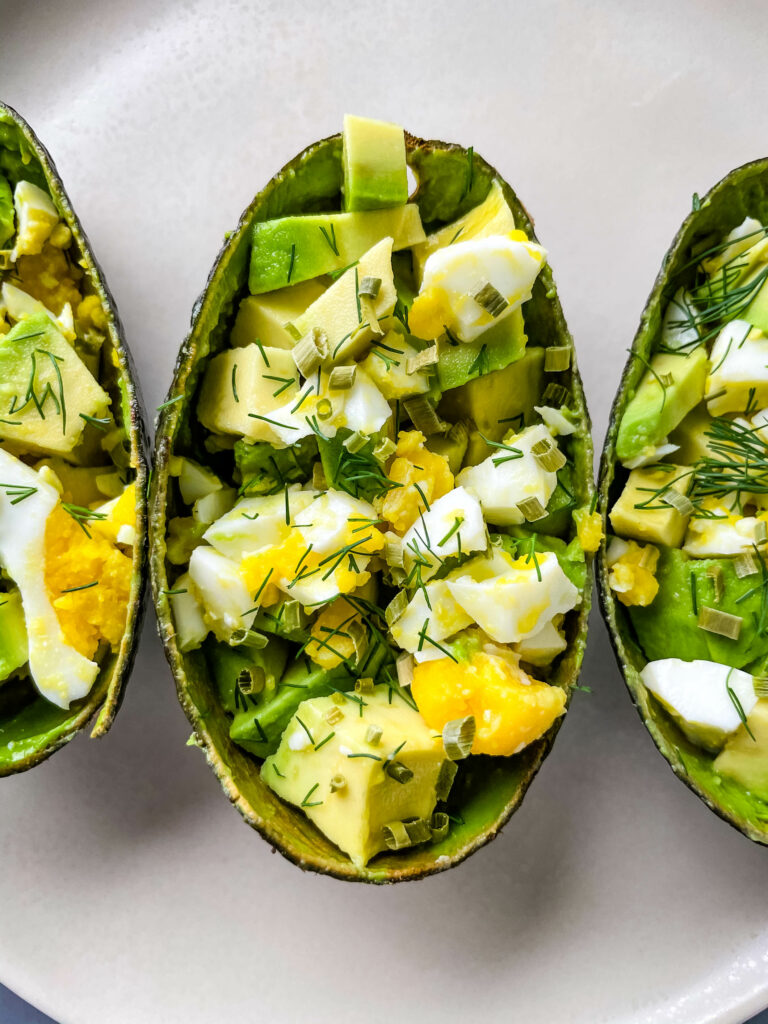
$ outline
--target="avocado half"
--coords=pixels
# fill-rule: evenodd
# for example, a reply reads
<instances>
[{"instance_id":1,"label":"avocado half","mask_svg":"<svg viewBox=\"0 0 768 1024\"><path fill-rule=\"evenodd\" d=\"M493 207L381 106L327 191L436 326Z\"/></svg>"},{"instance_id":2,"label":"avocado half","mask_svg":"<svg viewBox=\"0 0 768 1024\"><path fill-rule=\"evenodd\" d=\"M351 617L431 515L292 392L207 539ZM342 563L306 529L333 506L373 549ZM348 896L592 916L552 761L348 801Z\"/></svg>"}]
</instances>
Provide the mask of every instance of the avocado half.
<instances>
[{"instance_id":1,"label":"avocado half","mask_svg":"<svg viewBox=\"0 0 768 1024\"><path fill-rule=\"evenodd\" d=\"M646 304L613 406L601 459L598 488L600 509L604 520L622 488L627 472L616 464L615 446L621 417L643 373L661 328L662 314L673 293L692 278L697 257L750 215L768 223L768 158L743 165L729 173L701 199L694 195L693 209L680 228L662 262L662 266ZM636 639L626 607L616 600L608 584L605 538L598 554L597 577L601 609L609 630L615 655L636 708L658 748L676 775L713 811L755 842L768 843L768 810L764 802L752 796L733 781L714 772L711 758L689 741L644 685L639 674L647 661Z\"/></svg>"},{"instance_id":2,"label":"avocado half","mask_svg":"<svg viewBox=\"0 0 768 1024\"><path fill-rule=\"evenodd\" d=\"M59 708L40 697L19 706L18 694L12 681L0 688L0 777L24 771L44 760L71 739L95 718L90 734L93 739L105 735L117 714L135 654L142 619L147 570L147 441L143 411L135 373L116 306L51 157L26 121L12 108L0 102L0 170L13 186L22 178L46 188L73 236L73 245L84 273L100 300L108 322L100 383L111 396L115 422L123 428L125 449L136 475L136 536L130 598L121 646L103 660L98 678L88 696L73 703L69 710Z\"/></svg>"},{"instance_id":3,"label":"avocado half","mask_svg":"<svg viewBox=\"0 0 768 1024\"><path fill-rule=\"evenodd\" d=\"M168 400L185 397L161 408L155 444L155 465L150 494L151 578L160 634L175 680L179 699L194 730L191 742L201 748L227 795L248 823L297 866L346 880L386 883L415 879L453 867L496 836L520 804L527 789L554 742L562 718L540 739L512 758L475 756L463 762L451 794L452 812L457 819L444 841L375 857L365 868L358 868L296 809L281 801L260 779L257 762L229 738L229 721L221 709L201 651L179 652L167 592L166 524L177 511L169 491L169 458L175 453L191 454L202 448L202 430L194 416L197 385L207 359L225 347L238 300L246 295L252 224L286 215L340 210L342 178L342 135L335 135L312 145L287 164L252 201L217 257L205 289L193 308L191 328L179 354ZM407 161L419 184L410 201L417 202L427 232L457 218L484 199L494 178L499 178L517 223L534 241L533 222L514 192L482 157L457 145L419 139L406 133ZM531 300L525 306L527 333L556 345L573 346L548 264L537 277ZM572 393L571 404L581 423L574 442L574 480L577 502L589 505L593 494L593 454L589 419L575 357L563 379ZM585 646L591 591L586 586L579 611L571 616L567 647L549 681L564 688L569 698L577 681Z\"/></svg>"}]
</instances>

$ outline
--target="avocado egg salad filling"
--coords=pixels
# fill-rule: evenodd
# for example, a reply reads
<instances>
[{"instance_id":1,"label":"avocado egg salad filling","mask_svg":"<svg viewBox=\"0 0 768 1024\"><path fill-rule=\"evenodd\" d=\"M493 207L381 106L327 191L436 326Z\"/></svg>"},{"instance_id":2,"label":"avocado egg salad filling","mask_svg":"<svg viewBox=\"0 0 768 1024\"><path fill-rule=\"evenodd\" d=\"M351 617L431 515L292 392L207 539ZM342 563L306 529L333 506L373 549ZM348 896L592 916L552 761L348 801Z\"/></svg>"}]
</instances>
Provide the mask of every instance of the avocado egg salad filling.
<instances>
[{"instance_id":1,"label":"avocado egg salad filling","mask_svg":"<svg viewBox=\"0 0 768 1024\"><path fill-rule=\"evenodd\" d=\"M693 746L706 754L715 777L730 781L768 804L768 484L768 230L765 222L748 215L729 231L706 235L671 284L654 346L642 361L643 374L629 393L616 433L615 452L622 466L621 487L609 511L611 531L605 554L608 588L625 609L646 662L640 671L640 680Z\"/></svg>"},{"instance_id":2,"label":"avocado egg salad filling","mask_svg":"<svg viewBox=\"0 0 768 1024\"><path fill-rule=\"evenodd\" d=\"M585 552L597 550L602 534L583 461L588 429L568 334L544 329L540 313L528 324L529 300L551 288L546 252L517 220L499 179L488 174L466 203L477 160L471 150L461 151L460 182L445 222L409 199L406 135L395 125L348 116L333 149L338 195L314 195L311 211L256 218L247 237L247 289L237 292L193 387L177 376L163 415L190 395L178 442L167 453L170 501L162 598L167 598L177 656L201 655L231 741L248 754L262 784L311 822L361 871L377 854L444 842L463 819L452 808L452 789L472 761L513 759L546 735L565 712L570 686L554 677L574 636L586 581ZM305 188L324 185L317 172Z\"/></svg>"},{"instance_id":3,"label":"avocado egg salad filling","mask_svg":"<svg viewBox=\"0 0 768 1024\"><path fill-rule=\"evenodd\" d=\"M120 366L111 337L110 310L94 285L92 264L55 178L33 149L31 132L9 111L0 107L0 772L19 770L57 746L106 699L102 691L93 707L85 700L94 690L102 670L111 675L124 639L134 581L134 548L137 541L136 474L116 380Z\"/></svg>"}]
</instances>

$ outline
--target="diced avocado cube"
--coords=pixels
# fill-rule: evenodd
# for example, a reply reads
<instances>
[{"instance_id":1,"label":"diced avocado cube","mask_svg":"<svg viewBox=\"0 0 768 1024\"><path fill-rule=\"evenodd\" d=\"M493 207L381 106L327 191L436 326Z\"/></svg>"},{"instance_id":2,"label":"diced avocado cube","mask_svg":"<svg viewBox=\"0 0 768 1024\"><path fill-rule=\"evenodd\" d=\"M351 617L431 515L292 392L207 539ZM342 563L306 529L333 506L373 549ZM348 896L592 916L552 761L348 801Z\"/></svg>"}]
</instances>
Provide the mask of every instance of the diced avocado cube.
<instances>
[{"instance_id":1,"label":"diced avocado cube","mask_svg":"<svg viewBox=\"0 0 768 1024\"><path fill-rule=\"evenodd\" d=\"M274 635L263 649L239 648L217 641L209 640L205 647L206 660L216 685L220 701L225 710L233 714L246 709L253 702L262 702L266 696L272 695L284 671L288 655L288 644Z\"/></svg>"},{"instance_id":2,"label":"diced avocado cube","mask_svg":"<svg viewBox=\"0 0 768 1024\"><path fill-rule=\"evenodd\" d=\"M232 347L243 347L260 340L264 346L292 350L297 340L285 326L293 323L325 290L325 285L315 280L308 281L263 295L246 296L240 304L230 338Z\"/></svg>"},{"instance_id":3,"label":"diced avocado cube","mask_svg":"<svg viewBox=\"0 0 768 1024\"><path fill-rule=\"evenodd\" d=\"M703 457L713 455L710 445L712 439L707 437L706 432L711 428L712 418L703 403L693 409L669 435L669 443L676 445L680 448L673 456L677 463L691 466Z\"/></svg>"},{"instance_id":4,"label":"diced avocado cube","mask_svg":"<svg viewBox=\"0 0 768 1024\"><path fill-rule=\"evenodd\" d=\"M707 352L702 346L687 353L658 353L650 360L650 369L645 372L626 407L619 426L616 444L617 457L622 461L631 460L643 454L645 448L659 446L692 408L702 400L708 367Z\"/></svg>"},{"instance_id":5,"label":"diced avocado cube","mask_svg":"<svg viewBox=\"0 0 768 1024\"><path fill-rule=\"evenodd\" d=\"M691 475L684 467L669 464L662 467L658 466L635 469L630 473L624 489L609 514L613 530L620 536L678 548L682 543L690 516L682 514L654 493L668 488L686 496L691 484Z\"/></svg>"},{"instance_id":6,"label":"diced avocado cube","mask_svg":"<svg viewBox=\"0 0 768 1024\"><path fill-rule=\"evenodd\" d=\"M404 131L400 126L393 124L351 115L344 115L343 134L344 205L347 211L373 210L398 206L406 203L408 196Z\"/></svg>"},{"instance_id":7,"label":"diced avocado cube","mask_svg":"<svg viewBox=\"0 0 768 1024\"><path fill-rule=\"evenodd\" d=\"M10 332L0 338L0 437L9 443L10 449L51 454L69 455L79 442L86 424L85 416L100 418L107 413L110 402L108 394L102 389L69 343L44 314L36 314L18 322Z\"/></svg>"},{"instance_id":8,"label":"diced avocado cube","mask_svg":"<svg viewBox=\"0 0 768 1024\"><path fill-rule=\"evenodd\" d=\"M542 392L544 356L544 348L528 348L521 358L503 368L471 380L459 387L452 388L444 394L438 408L439 414L448 421L471 420L476 428L470 436L464 465L475 465L484 460L492 451L481 435L498 442L512 428L529 421L535 404Z\"/></svg>"},{"instance_id":9,"label":"diced avocado cube","mask_svg":"<svg viewBox=\"0 0 768 1024\"><path fill-rule=\"evenodd\" d=\"M527 338L525 333L522 309L518 308L502 318L471 342L455 342L441 340L437 371L440 387L444 391L461 386L469 380L502 369L521 358L525 350Z\"/></svg>"},{"instance_id":10,"label":"diced avocado cube","mask_svg":"<svg viewBox=\"0 0 768 1024\"><path fill-rule=\"evenodd\" d=\"M28 661L28 645L26 625L19 590L0 592L0 682L4 681L14 672L23 666Z\"/></svg>"},{"instance_id":11,"label":"diced avocado cube","mask_svg":"<svg viewBox=\"0 0 768 1024\"><path fill-rule=\"evenodd\" d=\"M54 473L63 487L62 498L66 502L84 507L103 503L105 495L102 477L111 474L114 467L82 466L73 465L59 457L51 457L39 461L34 467L38 471L47 466ZM124 490L124 483L120 481L119 490L108 497L117 497Z\"/></svg>"},{"instance_id":12,"label":"diced avocado cube","mask_svg":"<svg viewBox=\"0 0 768 1024\"><path fill-rule=\"evenodd\" d=\"M460 422L453 425L447 434L434 434L426 439L426 447L431 451L444 457L448 462L451 473L455 476L459 473L465 458L469 441L469 432L465 423Z\"/></svg>"},{"instance_id":13,"label":"diced avocado cube","mask_svg":"<svg viewBox=\"0 0 768 1024\"><path fill-rule=\"evenodd\" d=\"M299 387L298 372L291 353L285 350L251 344L242 348L228 349L211 359L205 371L198 404L198 417L203 426L216 433L240 435L254 441L273 440L273 434L267 422L249 414L269 417L270 412L286 404L298 395ZM277 377L290 384L281 389L281 382L270 378Z\"/></svg>"},{"instance_id":14,"label":"diced avocado cube","mask_svg":"<svg viewBox=\"0 0 768 1024\"><path fill-rule=\"evenodd\" d=\"M254 224L248 288L252 294L260 294L296 285L309 279L343 270L356 262L382 238L392 237L393 250L397 251L424 240L425 236L418 208L414 203L392 209L366 212L294 216Z\"/></svg>"},{"instance_id":15,"label":"diced avocado cube","mask_svg":"<svg viewBox=\"0 0 768 1024\"><path fill-rule=\"evenodd\" d=\"M328 363L344 362L362 355L368 348L376 330L365 315L366 303L370 302L379 321L392 315L396 300L391 260L392 252L392 238L384 238L360 258L359 263L348 270L295 321L295 326L301 336L316 328L322 330L327 337L329 349ZM365 277L379 279L381 283L376 299L364 300L359 295L360 284Z\"/></svg>"},{"instance_id":16,"label":"diced avocado cube","mask_svg":"<svg viewBox=\"0 0 768 1024\"><path fill-rule=\"evenodd\" d=\"M386 334L361 363L361 367L373 381L386 399L392 401L413 395L427 393L431 388L428 368L408 373L408 362L418 356L419 350L410 343L403 334L395 330L390 330Z\"/></svg>"},{"instance_id":17,"label":"diced avocado cube","mask_svg":"<svg viewBox=\"0 0 768 1024\"><path fill-rule=\"evenodd\" d=\"M768 801L768 700L762 699L757 702L747 717L748 730L743 724L729 738L713 764L714 769L721 774L735 780L745 789L762 800Z\"/></svg>"},{"instance_id":18,"label":"diced avocado cube","mask_svg":"<svg viewBox=\"0 0 768 1024\"><path fill-rule=\"evenodd\" d=\"M494 179L484 201L461 217L428 236L425 241L413 247L414 268L418 282L422 280L424 265L429 256L438 249L446 246L455 241L463 241L495 235L503 235L515 230L514 216L504 197L502 187L498 179Z\"/></svg>"},{"instance_id":19,"label":"diced avocado cube","mask_svg":"<svg viewBox=\"0 0 768 1024\"><path fill-rule=\"evenodd\" d=\"M262 780L282 798L300 807L315 825L359 866L364 866L375 854L387 848L383 828L391 822L414 818L429 819L437 802L436 786L445 755L440 735L429 728L415 709L381 685L365 696L363 709L350 700L338 705L331 696L304 701L285 730L277 752L266 760L261 771ZM400 780L388 768L393 759L405 767Z\"/></svg>"}]
</instances>

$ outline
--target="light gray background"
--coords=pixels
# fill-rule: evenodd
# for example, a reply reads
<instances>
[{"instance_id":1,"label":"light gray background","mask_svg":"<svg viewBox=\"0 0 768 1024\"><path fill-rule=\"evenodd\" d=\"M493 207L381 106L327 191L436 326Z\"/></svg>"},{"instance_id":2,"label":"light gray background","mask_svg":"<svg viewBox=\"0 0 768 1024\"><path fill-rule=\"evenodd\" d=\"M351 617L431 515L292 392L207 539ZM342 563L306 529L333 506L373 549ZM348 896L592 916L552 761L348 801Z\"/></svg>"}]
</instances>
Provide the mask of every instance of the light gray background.
<instances>
[{"instance_id":1,"label":"light gray background","mask_svg":"<svg viewBox=\"0 0 768 1024\"><path fill-rule=\"evenodd\" d=\"M231 810L198 751L184 746L189 732L150 621L118 725L102 742L78 741L39 769L0 786L0 979L65 1024L210 1024L229 1019L278 1022L497 1021L639 1024L743 1020L768 1002L767 854L710 814L669 772L633 711L611 657L603 625L596 615L582 680L595 694L577 695L557 745L521 810L498 841L452 873L384 891L302 874L270 850ZM473 2L237 3L218 0L20 3L0 4L0 94L32 122L56 160L116 297L151 409L163 399L190 310L223 237L257 189L305 144L339 129L345 110L402 121L415 134L470 143L506 176L532 211L554 268L577 347L599 443L627 349L660 261L696 190L703 192L733 166L766 153L767 13L764 2Z\"/></svg>"}]
</instances>

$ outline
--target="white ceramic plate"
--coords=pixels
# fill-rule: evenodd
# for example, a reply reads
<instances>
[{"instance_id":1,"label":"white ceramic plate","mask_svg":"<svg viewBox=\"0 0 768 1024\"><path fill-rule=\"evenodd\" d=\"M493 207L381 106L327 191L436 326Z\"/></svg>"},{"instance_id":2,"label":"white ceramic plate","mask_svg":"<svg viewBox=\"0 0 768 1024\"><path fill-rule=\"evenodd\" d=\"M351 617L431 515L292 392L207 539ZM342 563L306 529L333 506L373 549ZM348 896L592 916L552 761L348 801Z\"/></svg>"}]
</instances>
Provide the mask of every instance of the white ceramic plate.
<instances>
[{"instance_id":1,"label":"white ceramic plate","mask_svg":"<svg viewBox=\"0 0 768 1024\"><path fill-rule=\"evenodd\" d=\"M302 874L276 854L231 809L198 751L184 747L189 732L150 620L122 713L107 740L76 742L41 767L0 785L0 979L64 1024L217 1024L228 1019L278 1022L501 1021L645 1024L742 1021L768 1001L767 851L752 845L705 809L670 773L632 710L596 615L583 680L595 693L577 697L552 755L504 836L458 869L423 882L380 890ZM402 121L417 134L472 144L508 178L535 215L577 344L598 442L643 303L664 252L692 199L733 166L765 153L766 7L757 2L513 3L227 2L221 0L6 3L2 5L1 95L27 117L52 152L119 303L150 408L162 401L191 309L220 243L256 190L306 143L338 130L345 110Z\"/></svg>"}]
</instances>

